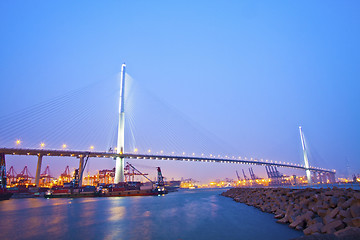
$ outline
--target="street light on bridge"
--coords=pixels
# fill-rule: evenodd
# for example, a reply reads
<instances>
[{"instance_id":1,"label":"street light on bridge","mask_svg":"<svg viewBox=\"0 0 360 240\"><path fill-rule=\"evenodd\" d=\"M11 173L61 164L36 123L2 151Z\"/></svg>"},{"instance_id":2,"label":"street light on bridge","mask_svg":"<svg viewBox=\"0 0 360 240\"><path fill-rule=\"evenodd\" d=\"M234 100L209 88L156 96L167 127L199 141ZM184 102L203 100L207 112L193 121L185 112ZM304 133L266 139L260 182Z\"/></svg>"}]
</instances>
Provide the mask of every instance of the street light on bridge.
<instances>
[{"instance_id":1,"label":"street light on bridge","mask_svg":"<svg viewBox=\"0 0 360 240\"><path fill-rule=\"evenodd\" d=\"M21 140L19 139L16 140L16 145L20 145L21 144Z\"/></svg>"},{"instance_id":2,"label":"street light on bridge","mask_svg":"<svg viewBox=\"0 0 360 240\"><path fill-rule=\"evenodd\" d=\"M43 142L41 142L40 145L41 148L44 148L45 147L45 143Z\"/></svg>"}]
</instances>

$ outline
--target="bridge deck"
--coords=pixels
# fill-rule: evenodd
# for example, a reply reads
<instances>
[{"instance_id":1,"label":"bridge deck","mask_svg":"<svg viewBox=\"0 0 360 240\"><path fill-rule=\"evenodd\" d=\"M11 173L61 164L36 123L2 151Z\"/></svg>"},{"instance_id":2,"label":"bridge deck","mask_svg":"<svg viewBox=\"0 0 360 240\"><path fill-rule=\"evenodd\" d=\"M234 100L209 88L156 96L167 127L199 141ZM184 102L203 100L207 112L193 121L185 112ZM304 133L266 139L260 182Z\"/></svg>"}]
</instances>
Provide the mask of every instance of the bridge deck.
<instances>
[{"instance_id":1,"label":"bridge deck","mask_svg":"<svg viewBox=\"0 0 360 240\"><path fill-rule=\"evenodd\" d=\"M88 156L94 158L112 158L121 157L131 159L142 159L165 160L185 161L204 162L213 162L222 163L243 164L254 165L267 166L273 166L289 168L295 169L306 170L304 166L292 164L272 162L261 161L257 160L237 159L233 158L215 158L187 156L162 155L144 154L125 153L121 154L110 152L81 151L65 150L36 149L7 148L0 148L0 153L3 153L7 155L31 155L36 156L40 155L45 156L70 157L77 157ZM309 170L319 172L323 172L334 173L334 171L327 169L312 167L310 167Z\"/></svg>"}]
</instances>

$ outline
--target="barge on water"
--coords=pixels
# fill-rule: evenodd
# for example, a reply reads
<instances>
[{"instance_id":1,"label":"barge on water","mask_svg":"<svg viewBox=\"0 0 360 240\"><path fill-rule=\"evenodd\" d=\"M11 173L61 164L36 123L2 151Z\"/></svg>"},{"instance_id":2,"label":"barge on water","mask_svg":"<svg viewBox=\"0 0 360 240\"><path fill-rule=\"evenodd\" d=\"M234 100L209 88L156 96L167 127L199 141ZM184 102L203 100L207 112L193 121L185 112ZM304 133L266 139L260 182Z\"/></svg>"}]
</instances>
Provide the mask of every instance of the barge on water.
<instances>
[{"instance_id":1,"label":"barge on water","mask_svg":"<svg viewBox=\"0 0 360 240\"><path fill-rule=\"evenodd\" d=\"M140 181L139 184L139 188L135 188L126 182L124 183L114 184L110 184L105 186L101 186L97 188L93 186L88 186L77 188L55 188L49 189L46 193L44 197L47 198L74 198L95 197L117 197L140 196L155 196L167 193L160 188L156 187L157 188L146 189L140 188Z\"/></svg>"}]
</instances>

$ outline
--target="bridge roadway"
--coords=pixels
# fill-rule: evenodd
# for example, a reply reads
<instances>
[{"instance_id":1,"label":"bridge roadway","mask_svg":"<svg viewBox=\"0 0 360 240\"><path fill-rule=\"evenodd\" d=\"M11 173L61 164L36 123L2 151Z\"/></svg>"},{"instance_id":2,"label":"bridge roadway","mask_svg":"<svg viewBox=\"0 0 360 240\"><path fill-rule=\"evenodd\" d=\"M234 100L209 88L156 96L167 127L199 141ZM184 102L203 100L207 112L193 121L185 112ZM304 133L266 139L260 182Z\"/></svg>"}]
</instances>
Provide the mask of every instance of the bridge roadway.
<instances>
[{"instance_id":1,"label":"bridge roadway","mask_svg":"<svg viewBox=\"0 0 360 240\"><path fill-rule=\"evenodd\" d=\"M61 150L39 149L32 149L10 148L0 148L0 154L11 155L20 155L45 156L70 157L76 157L82 159L85 157L94 158L110 158L121 157L131 159L141 159L164 160L186 161L201 162L214 162L221 163L244 164L253 165L268 166L272 166L283 167L302 170L306 170L305 166L288 163L273 162L257 160L253 160L230 158L202 157L186 156L163 155L128 153L118 154L110 152L81 151L71 150ZM329 173L334 174L336 171L332 170L314 167L310 167L309 170L320 173ZM82 165L80 162L80 166Z\"/></svg>"}]
</instances>

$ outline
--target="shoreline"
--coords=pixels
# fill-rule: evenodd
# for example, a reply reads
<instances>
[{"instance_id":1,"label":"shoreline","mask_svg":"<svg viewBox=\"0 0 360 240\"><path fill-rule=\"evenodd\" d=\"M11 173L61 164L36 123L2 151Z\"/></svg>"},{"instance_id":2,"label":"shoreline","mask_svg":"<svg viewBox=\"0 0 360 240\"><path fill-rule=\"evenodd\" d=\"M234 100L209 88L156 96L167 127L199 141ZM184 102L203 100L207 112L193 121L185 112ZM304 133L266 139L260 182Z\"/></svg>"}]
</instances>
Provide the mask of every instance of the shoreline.
<instances>
[{"instance_id":1,"label":"shoreline","mask_svg":"<svg viewBox=\"0 0 360 240\"><path fill-rule=\"evenodd\" d=\"M302 189L280 188L232 188L221 194L223 196L232 198L237 202L243 203L257 208L264 212L273 213L278 223L289 224L289 227L303 232L306 235L297 239L360 239L360 191L351 189L340 189L335 187L333 188L322 188L316 189L310 188Z\"/></svg>"}]
</instances>

